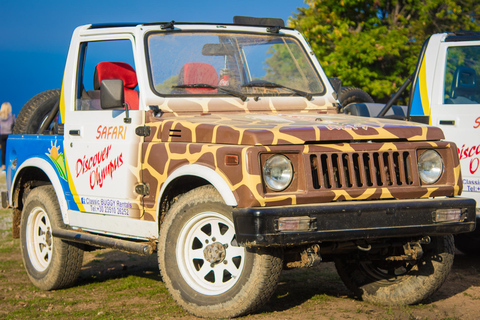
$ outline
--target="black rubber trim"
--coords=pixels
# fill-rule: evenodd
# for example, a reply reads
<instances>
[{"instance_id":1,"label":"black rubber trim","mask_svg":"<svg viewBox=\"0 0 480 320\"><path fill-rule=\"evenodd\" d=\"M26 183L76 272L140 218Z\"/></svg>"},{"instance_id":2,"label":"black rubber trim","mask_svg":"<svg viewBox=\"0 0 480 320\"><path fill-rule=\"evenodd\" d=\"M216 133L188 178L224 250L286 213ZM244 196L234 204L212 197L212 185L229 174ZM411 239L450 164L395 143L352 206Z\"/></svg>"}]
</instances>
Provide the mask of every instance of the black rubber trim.
<instances>
[{"instance_id":1,"label":"black rubber trim","mask_svg":"<svg viewBox=\"0 0 480 320\"><path fill-rule=\"evenodd\" d=\"M457 32L449 33L445 40L445 42L454 42L467 41L471 41L480 40L480 32L476 31L455 31Z\"/></svg>"}]
</instances>

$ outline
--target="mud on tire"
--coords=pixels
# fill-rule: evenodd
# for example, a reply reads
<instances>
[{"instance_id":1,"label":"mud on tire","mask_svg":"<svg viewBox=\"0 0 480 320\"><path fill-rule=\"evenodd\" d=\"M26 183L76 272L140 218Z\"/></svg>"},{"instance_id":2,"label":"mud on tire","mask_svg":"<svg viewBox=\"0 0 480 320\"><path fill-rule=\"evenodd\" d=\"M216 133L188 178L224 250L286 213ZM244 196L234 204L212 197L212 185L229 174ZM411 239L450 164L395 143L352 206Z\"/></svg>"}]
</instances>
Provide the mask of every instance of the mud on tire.
<instances>
[{"instance_id":1,"label":"mud on tire","mask_svg":"<svg viewBox=\"0 0 480 320\"><path fill-rule=\"evenodd\" d=\"M41 186L32 190L27 197L22 213L20 231L22 257L25 268L30 279L35 286L44 290L52 290L67 287L72 285L78 277L83 261L83 251L81 245L65 241L52 236L52 228L58 228L64 226L56 194L52 186Z\"/></svg>"},{"instance_id":2,"label":"mud on tire","mask_svg":"<svg viewBox=\"0 0 480 320\"><path fill-rule=\"evenodd\" d=\"M55 89L42 92L33 97L24 105L19 113L14 126L13 134L36 134L52 109L60 98L61 89Z\"/></svg>"},{"instance_id":3,"label":"mud on tire","mask_svg":"<svg viewBox=\"0 0 480 320\"><path fill-rule=\"evenodd\" d=\"M343 282L356 296L366 301L388 305L401 305L418 303L428 298L436 292L445 281L452 267L454 256L454 249L453 236L432 237L430 245L423 245L424 256L414 264L396 261L371 261L350 257L344 257L335 261L336 268Z\"/></svg>"},{"instance_id":4,"label":"mud on tire","mask_svg":"<svg viewBox=\"0 0 480 320\"><path fill-rule=\"evenodd\" d=\"M202 186L183 195L176 201L168 212L161 226L158 251L159 266L164 283L175 300L186 310L195 315L203 317L234 317L252 312L267 302L275 291L282 268L281 252L274 250L253 250L238 246L235 237L231 208L225 204L216 190L210 186Z\"/></svg>"}]
</instances>

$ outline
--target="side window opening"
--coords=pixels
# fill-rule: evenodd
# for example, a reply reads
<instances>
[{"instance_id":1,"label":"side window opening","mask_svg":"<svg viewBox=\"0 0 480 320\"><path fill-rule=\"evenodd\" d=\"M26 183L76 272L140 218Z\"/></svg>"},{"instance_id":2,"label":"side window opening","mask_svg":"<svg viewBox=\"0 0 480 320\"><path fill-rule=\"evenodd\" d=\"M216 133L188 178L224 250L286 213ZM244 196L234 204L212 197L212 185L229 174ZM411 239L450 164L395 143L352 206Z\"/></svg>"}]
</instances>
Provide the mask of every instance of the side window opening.
<instances>
[{"instance_id":1,"label":"side window opening","mask_svg":"<svg viewBox=\"0 0 480 320\"><path fill-rule=\"evenodd\" d=\"M122 79L124 84L125 96L125 101L130 109L138 109L138 88L133 54L131 40L110 40L108 41L92 41L83 43L81 51L81 64L79 67L79 78L77 82L77 98L75 110L102 110L100 104L100 84L103 79Z\"/></svg>"},{"instance_id":2,"label":"side window opening","mask_svg":"<svg viewBox=\"0 0 480 320\"><path fill-rule=\"evenodd\" d=\"M447 64L445 70L444 99L444 104L476 104L480 103L480 46L460 46L456 47L450 47L447 51Z\"/></svg>"}]
</instances>

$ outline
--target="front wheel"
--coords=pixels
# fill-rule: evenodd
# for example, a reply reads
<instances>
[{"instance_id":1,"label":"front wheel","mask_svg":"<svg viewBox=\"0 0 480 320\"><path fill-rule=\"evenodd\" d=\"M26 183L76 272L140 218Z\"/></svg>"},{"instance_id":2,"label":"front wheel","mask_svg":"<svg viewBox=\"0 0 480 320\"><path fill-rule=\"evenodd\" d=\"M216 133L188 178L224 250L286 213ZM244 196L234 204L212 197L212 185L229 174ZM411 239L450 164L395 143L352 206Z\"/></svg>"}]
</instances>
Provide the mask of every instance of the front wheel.
<instances>
[{"instance_id":1,"label":"front wheel","mask_svg":"<svg viewBox=\"0 0 480 320\"><path fill-rule=\"evenodd\" d=\"M204 186L193 190L181 196L168 212L162 224L160 232L158 254L159 266L164 283L175 300L187 311L200 317L234 317L249 313L266 303L275 291L282 268L282 258L277 250L253 250L238 246L236 240L231 208L223 203L222 198L212 186Z\"/></svg>"},{"instance_id":2,"label":"front wheel","mask_svg":"<svg viewBox=\"0 0 480 320\"><path fill-rule=\"evenodd\" d=\"M55 192L52 186L41 186L32 190L27 197L24 207L22 211L20 232L22 256L25 268L30 279L34 285L43 290L52 290L67 287L73 284L79 275L83 260L83 252L81 245L65 241L52 236L52 227L60 228L64 226L60 210Z\"/></svg>"},{"instance_id":3,"label":"front wheel","mask_svg":"<svg viewBox=\"0 0 480 320\"><path fill-rule=\"evenodd\" d=\"M432 237L430 245L423 245L423 257L417 260L401 261L382 259L378 256L374 259L370 259L366 254L354 255L337 259L335 263L338 273L347 287L354 292L356 296L366 301L388 305L401 305L418 303L428 298L436 292L445 281L452 267L454 256L454 249L453 236Z\"/></svg>"}]
</instances>

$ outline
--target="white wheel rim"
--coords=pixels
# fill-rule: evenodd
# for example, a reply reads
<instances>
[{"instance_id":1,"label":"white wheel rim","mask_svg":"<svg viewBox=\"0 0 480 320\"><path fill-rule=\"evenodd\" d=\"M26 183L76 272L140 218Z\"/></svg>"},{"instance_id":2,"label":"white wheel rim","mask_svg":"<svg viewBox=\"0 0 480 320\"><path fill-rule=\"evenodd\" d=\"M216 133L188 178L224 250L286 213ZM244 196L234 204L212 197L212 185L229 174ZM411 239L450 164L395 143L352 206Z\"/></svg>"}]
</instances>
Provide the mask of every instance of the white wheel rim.
<instances>
[{"instance_id":1,"label":"white wheel rim","mask_svg":"<svg viewBox=\"0 0 480 320\"><path fill-rule=\"evenodd\" d=\"M241 275L244 267L245 253L245 248L233 245L232 242L235 238L235 230L232 222L221 214L214 212L205 212L198 214L188 221L182 229L177 241L176 252L176 256L179 270L183 278L192 289L202 294L211 296L225 293L235 285ZM218 258L213 262L212 257ZM220 250L221 254L214 254ZM210 255L207 254L210 252L215 252Z\"/></svg>"},{"instance_id":2,"label":"white wheel rim","mask_svg":"<svg viewBox=\"0 0 480 320\"><path fill-rule=\"evenodd\" d=\"M52 258L53 238L51 234L51 224L45 210L39 207L35 207L30 214L27 222L26 231L26 246L29 259L32 265L37 271L41 272L47 269L50 263Z\"/></svg>"}]
</instances>

